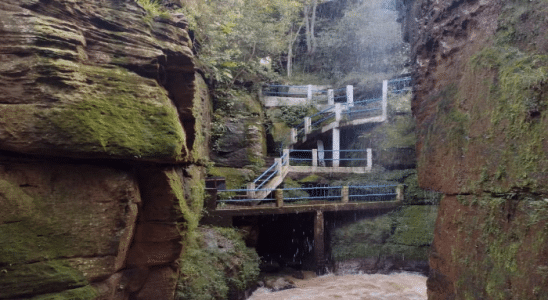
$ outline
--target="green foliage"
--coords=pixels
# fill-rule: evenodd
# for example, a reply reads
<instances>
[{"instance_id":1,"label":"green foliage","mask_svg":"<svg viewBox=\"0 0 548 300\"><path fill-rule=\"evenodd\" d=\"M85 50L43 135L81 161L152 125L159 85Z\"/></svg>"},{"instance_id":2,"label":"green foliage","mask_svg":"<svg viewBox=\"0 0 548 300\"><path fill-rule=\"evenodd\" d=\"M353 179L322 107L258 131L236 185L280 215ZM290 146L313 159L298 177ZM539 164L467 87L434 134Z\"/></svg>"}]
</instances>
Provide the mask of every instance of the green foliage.
<instances>
[{"instance_id":1,"label":"green foliage","mask_svg":"<svg viewBox=\"0 0 548 300\"><path fill-rule=\"evenodd\" d=\"M227 228L204 227L198 230L196 246L186 247L181 257L180 264L180 275L177 286L176 299L215 300L227 299L230 295L247 289L257 280L259 273L259 257L253 249L247 248L240 234L235 229Z\"/></svg>"},{"instance_id":2,"label":"green foliage","mask_svg":"<svg viewBox=\"0 0 548 300\"><path fill-rule=\"evenodd\" d=\"M428 261L428 250L433 237L435 221L437 214L437 206L424 206L406 206L396 211L377 217L366 219L335 229L332 234L331 248L334 260L343 260L355 258L402 257L406 259Z\"/></svg>"},{"instance_id":3,"label":"green foliage","mask_svg":"<svg viewBox=\"0 0 548 300\"><path fill-rule=\"evenodd\" d=\"M261 58L268 57L276 61L288 43L286 33L300 9L301 5L298 1L290 0L281 0L269 1L263 0L223 1L218 0L214 1L185 1L182 10L189 19L191 29L195 34L195 45L198 53L199 65L208 72L208 77L226 88L238 80L246 81L257 76L265 78L276 78L277 76L270 67L261 65L260 62Z\"/></svg>"},{"instance_id":4,"label":"green foliage","mask_svg":"<svg viewBox=\"0 0 548 300\"><path fill-rule=\"evenodd\" d=\"M171 17L170 14L165 7L161 4L161 0L136 0L136 2L144 8L147 13L147 17L145 20L149 22L155 17L159 17L161 18L168 19Z\"/></svg>"}]
</instances>

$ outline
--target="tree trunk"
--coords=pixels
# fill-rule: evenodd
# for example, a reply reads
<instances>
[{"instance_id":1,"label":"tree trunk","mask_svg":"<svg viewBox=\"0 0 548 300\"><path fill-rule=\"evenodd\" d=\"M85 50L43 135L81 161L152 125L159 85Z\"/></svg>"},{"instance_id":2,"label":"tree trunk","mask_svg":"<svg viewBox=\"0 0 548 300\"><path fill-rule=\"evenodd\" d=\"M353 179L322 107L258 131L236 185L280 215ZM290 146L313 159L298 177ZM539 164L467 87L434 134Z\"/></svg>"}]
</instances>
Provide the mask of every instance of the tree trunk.
<instances>
[{"instance_id":1,"label":"tree trunk","mask_svg":"<svg viewBox=\"0 0 548 300\"><path fill-rule=\"evenodd\" d=\"M311 53L312 49L311 32L311 25L309 17L310 6L309 5L305 5L304 8L304 19L306 26L306 33L305 35L306 37L307 53Z\"/></svg>"},{"instance_id":2,"label":"tree trunk","mask_svg":"<svg viewBox=\"0 0 548 300\"><path fill-rule=\"evenodd\" d=\"M313 0L312 13L312 15L310 23L310 38L312 46L311 47L311 51L309 51L309 53L313 53L315 50L317 46L317 43L315 35L315 22L316 16L317 0Z\"/></svg>"},{"instance_id":3,"label":"tree trunk","mask_svg":"<svg viewBox=\"0 0 548 300\"><path fill-rule=\"evenodd\" d=\"M290 78L292 74L292 67L293 47L294 43L295 43L300 31L301 31L303 24L302 22L301 24L295 33L294 37L293 34L293 30L292 32L293 24L292 26L289 35L289 41L287 59L287 74L288 78Z\"/></svg>"}]
</instances>

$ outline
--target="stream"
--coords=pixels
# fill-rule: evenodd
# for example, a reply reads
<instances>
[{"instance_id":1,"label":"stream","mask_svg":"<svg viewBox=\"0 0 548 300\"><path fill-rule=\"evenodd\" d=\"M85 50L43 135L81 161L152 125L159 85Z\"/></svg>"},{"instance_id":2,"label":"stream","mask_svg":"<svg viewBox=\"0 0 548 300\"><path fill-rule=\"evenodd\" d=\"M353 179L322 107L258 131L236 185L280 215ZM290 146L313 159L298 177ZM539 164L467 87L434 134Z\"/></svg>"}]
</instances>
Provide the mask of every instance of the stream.
<instances>
[{"instance_id":1,"label":"stream","mask_svg":"<svg viewBox=\"0 0 548 300\"><path fill-rule=\"evenodd\" d=\"M304 299L323 300L332 299L355 300L423 300L427 299L426 288L426 281L427 277L419 274L409 273L394 273L388 275L372 274L336 275L332 274L300 280L291 278L296 288L273 292L266 288L259 288L252 294L249 300L291 300Z\"/></svg>"}]
</instances>

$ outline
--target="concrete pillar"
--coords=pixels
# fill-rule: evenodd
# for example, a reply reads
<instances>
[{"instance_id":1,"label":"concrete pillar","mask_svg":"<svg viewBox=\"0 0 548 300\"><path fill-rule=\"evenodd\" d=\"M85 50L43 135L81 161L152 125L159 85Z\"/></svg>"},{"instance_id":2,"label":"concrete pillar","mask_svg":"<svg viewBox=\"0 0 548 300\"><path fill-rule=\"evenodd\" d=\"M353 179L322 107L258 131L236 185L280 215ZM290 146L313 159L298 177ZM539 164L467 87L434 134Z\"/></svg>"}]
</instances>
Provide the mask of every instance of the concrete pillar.
<instances>
[{"instance_id":1,"label":"concrete pillar","mask_svg":"<svg viewBox=\"0 0 548 300\"><path fill-rule=\"evenodd\" d=\"M332 148L333 152L332 156L333 160L333 167L339 167L339 163L340 155L339 150L340 152L340 128L333 128L332 139Z\"/></svg>"},{"instance_id":2,"label":"concrete pillar","mask_svg":"<svg viewBox=\"0 0 548 300\"><path fill-rule=\"evenodd\" d=\"M372 149L370 148L368 148L366 149L367 153L367 164L366 168L369 170L373 169L372 168Z\"/></svg>"},{"instance_id":3,"label":"concrete pillar","mask_svg":"<svg viewBox=\"0 0 548 300\"><path fill-rule=\"evenodd\" d=\"M397 186L396 191L396 200L398 201L402 201L404 200L404 196L405 186L401 184Z\"/></svg>"},{"instance_id":4,"label":"concrete pillar","mask_svg":"<svg viewBox=\"0 0 548 300\"><path fill-rule=\"evenodd\" d=\"M254 182L251 182L247 184L247 198L250 199L254 199L255 197L255 191L256 187Z\"/></svg>"},{"instance_id":5,"label":"concrete pillar","mask_svg":"<svg viewBox=\"0 0 548 300\"><path fill-rule=\"evenodd\" d=\"M335 120L336 122L340 122L341 118L342 112L341 104L340 103L336 103L335 106Z\"/></svg>"},{"instance_id":6,"label":"concrete pillar","mask_svg":"<svg viewBox=\"0 0 548 300\"><path fill-rule=\"evenodd\" d=\"M326 270L325 269L326 265L325 256L325 249L324 220L323 211L319 210L315 212L314 227L314 255L316 267L316 274L320 275L324 274Z\"/></svg>"},{"instance_id":7,"label":"concrete pillar","mask_svg":"<svg viewBox=\"0 0 548 300\"><path fill-rule=\"evenodd\" d=\"M332 89L328 89L327 95L328 99L328 103L326 104L330 105L334 105L334 90Z\"/></svg>"},{"instance_id":8,"label":"concrete pillar","mask_svg":"<svg viewBox=\"0 0 548 300\"><path fill-rule=\"evenodd\" d=\"M347 107L349 108L354 106L353 101L353 86L351 85L347 85L346 88L347 103Z\"/></svg>"},{"instance_id":9,"label":"concrete pillar","mask_svg":"<svg viewBox=\"0 0 548 300\"><path fill-rule=\"evenodd\" d=\"M387 102L388 84L388 80L383 80L382 95L382 116L383 120L386 120L387 118Z\"/></svg>"},{"instance_id":10,"label":"concrete pillar","mask_svg":"<svg viewBox=\"0 0 548 300\"><path fill-rule=\"evenodd\" d=\"M317 167L318 165L318 150L316 149L312 149L312 167Z\"/></svg>"},{"instance_id":11,"label":"concrete pillar","mask_svg":"<svg viewBox=\"0 0 548 300\"><path fill-rule=\"evenodd\" d=\"M318 155L319 165L323 167L325 167L326 166L325 161L325 155L323 141L318 139L317 142Z\"/></svg>"},{"instance_id":12,"label":"concrete pillar","mask_svg":"<svg viewBox=\"0 0 548 300\"><path fill-rule=\"evenodd\" d=\"M283 190L281 189L276 189L275 191L276 207L283 207Z\"/></svg>"},{"instance_id":13,"label":"concrete pillar","mask_svg":"<svg viewBox=\"0 0 548 300\"><path fill-rule=\"evenodd\" d=\"M297 130L295 128L291 128L291 144L293 144L297 143Z\"/></svg>"},{"instance_id":14,"label":"concrete pillar","mask_svg":"<svg viewBox=\"0 0 548 300\"><path fill-rule=\"evenodd\" d=\"M348 203L349 201L349 187L347 186L343 186L341 192L341 202L344 203Z\"/></svg>"},{"instance_id":15,"label":"concrete pillar","mask_svg":"<svg viewBox=\"0 0 548 300\"><path fill-rule=\"evenodd\" d=\"M311 118L309 117L305 117L304 120L304 126L305 134L309 134L311 131Z\"/></svg>"},{"instance_id":16,"label":"concrete pillar","mask_svg":"<svg viewBox=\"0 0 548 300\"><path fill-rule=\"evenodd\" d=\"M312 104L312 85L308 85L307 88L307 102L309 105Z\"/></svg>"}]
</instances>

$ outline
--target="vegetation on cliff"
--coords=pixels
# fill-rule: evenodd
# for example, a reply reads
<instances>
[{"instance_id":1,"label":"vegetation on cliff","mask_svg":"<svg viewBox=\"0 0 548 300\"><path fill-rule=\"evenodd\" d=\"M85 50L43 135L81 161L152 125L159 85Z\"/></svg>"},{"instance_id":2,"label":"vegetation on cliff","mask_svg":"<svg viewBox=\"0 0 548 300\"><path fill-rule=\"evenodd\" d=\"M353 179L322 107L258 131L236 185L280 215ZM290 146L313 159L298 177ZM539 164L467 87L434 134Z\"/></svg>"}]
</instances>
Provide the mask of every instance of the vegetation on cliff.
<instances>
[{"instance_id":1,"label":"vegetation on cliff","mask_svg":"<svg viewBox=\"0 0 548 300\"><path fill-rule=\"evenodd\" d=\"M254 250L246 247L241 235L236 230L229 228L201 227L196 231L195 241L188 244L181 257L180 269L181 275L178 280L176 299L215 300L234 299L255 283L259 274L259 258Z\"/></svg>"}]
</instances>

